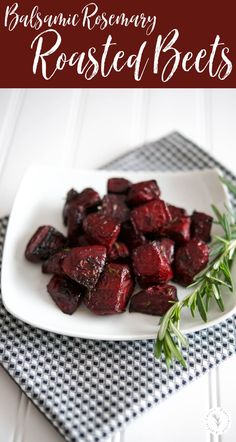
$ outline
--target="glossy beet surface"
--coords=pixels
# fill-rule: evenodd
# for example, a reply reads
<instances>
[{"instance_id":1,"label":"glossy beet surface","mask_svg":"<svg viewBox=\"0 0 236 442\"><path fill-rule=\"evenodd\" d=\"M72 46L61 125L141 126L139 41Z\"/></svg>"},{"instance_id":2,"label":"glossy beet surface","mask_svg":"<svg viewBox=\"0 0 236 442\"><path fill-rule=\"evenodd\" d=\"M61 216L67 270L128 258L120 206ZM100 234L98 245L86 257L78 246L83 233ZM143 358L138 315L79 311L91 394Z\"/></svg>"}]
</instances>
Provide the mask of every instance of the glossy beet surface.
<instances>
[{"instance_id":1,"label":"glossy beet surface","mask_svg":"<svg viewBox=\"0 0 236 442\"><path fill-rule=\"evenodd\" d=\"M88 215L85 219L83 223L83 227L87 237L90 242L94 244L99 244L103 245L109 249L110 249L116 240L120 232L120 224L112 218L98 212L99 213L93 213Z\"/></svg>"},{"instance_id":2,"label":"glossy beet surface","mask_svg":"<svg viewBox=\"0 0 236 442\"><path fill-rule=\"evenodd\" d=\"M132 210L130 218L136 232L142 233L147 234L145 233L159 232L161 228L171 220L171 216L168 208L166 204L163 200L158 199L142 205Z\"/></svg>"},{"instance_id":3,"label":"glossy beet surface","mask_svg":"<svg viewBox=\"0 0 236 442\"><path fill-rule=\"evenodd\" d=\"M175 244L174 241L168 238L164 238L160 240L160 248L162 252L166 257L170 265L172 263L174 259Z\"/></svg>"},{"instance_id":4,"label":"glossy beet surface","mask_svg":"<svg viewBox=\"0 0 236 442\"><path fill-rule=\"evenodd\" d=\"M27 245L25 252L25 256L28 261L35 262L39 262L47 259L47 258L61 249L62 249L66 242L66 238L58 231L52 226L47 225L39 227L30 240Z\"/></svg>"},{"instance_id":5,"label":"glossy beet surface","mask_svg":"<svg viewBox=\"0 0 236 442\"><path fill-rule=\"evenodd\" d=\"M62 265L62 269L65 274L69 277L74 280L78 283L90 289L94 287L97 283L105 265L107 253L104 246L97 245L93 246L77 247L72 249L63 260Z\"/></svg>"},{"instance_id":6,"label":"glossy beet surface","mask_svg":"<svg viewBox=\"0 0 236 442\"><path fill-rule=\"evenodd\" d=\"M110 195L105 195L102 201L102 213L107 216L112 218L119 223L122 223L128 220L130 211L126 203L126 198L124 195L108 194Z\"/></svg>"},{"instance_id":7,"label":"glossy beet surface","mask_svg":"<svg viewBox=\"0 0 236 442\"><path fill-rule=\"evenodd\" d=\"M127 193L131 183L130 181L124 178L109 178L107 184L107 189L108 193L121 194L125 194Z\"/></svg>"},{"instance_id":8,"label":"glossy beet surface","mask_svg":"<svg viewBox=\"0 0 236 442\"><path fill-rule=\"evenodd\" d=\"M122 262L126 260L129 256L129 250L127 246L124 243L120 242L115 242L112 247L108 255L108 260L114 262Z\"/></svg>"},{"instance_id":9,"label":"glossy beet surface","mask_svg":"<svg viewBox=\"0 0 236 442\"><path fill-rule=\"evenodd\" d=\"M188 241L190 240L190 230L191 220L189 216L183 216L185 217L177 218L166 225L162 227L161 233L165 236L169 237L174 240L177 244L184 244Z\"/></svg>"},{"instance_id":10,"label":"glossy beet surface","mask_svg":"<svg viewBox=\"0 0 236 442\"><path fill-rule=\"evenodd\" d=\"M54 275L51 279L47 286L48 293L50 294L53 300L63 313L71 315L75 312L81 302L83 294L83 289L76 283L67 277L63 276Z\"/></svg>"},{"instance_id":11,"label":"glossy beet surface","mask_svg":"<svg viewBox=\"0 0 236 442\"><path fill-rule=\"evenodd\" d=\"M146 287L154 284L167 282L171 279L173 275L171 267L166 256L164 255L158 242L154 242L152 243L148 243L141 246L134 250L132 256L134 273L135 273L138 282L141 287Z\"/></svg>"},{"instance_id":12,"label":"glossy beet surface","mask_svg":"<svg viewBox=\"0 0 236 442\"><path fill-rule=\"evenodd\" d=\"M69 251L64 250L59 252L49 257L47 260L43 262L42 267L42 272L48 274L55 274L60 275L64 274L64 273L61 266L63 260L68 253Z\"/></svg>"},{"instance_id":13,"label":"glossy beet surface","mask_svg":"<svg viewBox=\"0 0 236 442\"><path fill-rule=\"evenodd\" d=\"M183 208L178 207L170 204L167 204L169 211L171 215L172 220L183 217L183 216L187 216L187 211Z\"/></svg>"},{"instance_id":14,"label":"glossy beet surface","mask_svg":"<svg viewBox=\"0 0 236 442\"><path fill-rule=\"evenodd\" d=\"M194 239L178 249L175 256L174 266L174 270L175 278L178 282L185 286L191 284L195 275L205 268L208 262L209 256L209 249L206 243L200 240Z\"/></svg>"},{"instance_id":15,"label":"glossy beet surface","mask_svg":"<svg viewBox=\"0 0 236 442\"><path fill-rule=\"evenodd\" d=\"M67 193L66 201L63 210L63 220L65 225L67 225L68 219L68 213L72 207L80 207L86 211L89 211L96 208L101 202L101 199L98 193L94 189L90 188L85 188L82 192L78 193L76 190L72 189Z\"/></svg>"},{"instance_id":16,"label":"glossy beet surface","mask_svg":"<svg viewBox=\"0 0 236 442\"><path fill-rule=\"evenodd\" d=\"M153 286L139 292L131 297L131 300L129 308L130 312L137 312L149 314L154 315L163 316L169 309L172 305L171 301L172 302L176 302L178 300L177 295L177 291L176 287L172 285L159 285Z\"/></svg>"},{"instance_id":17,"label":"glossy beet surface","mask_svg":"<svg viewBox=\"0 0 236 442\"><path fill-rule=\"evenodd\" d=\"M147 238L141 233L135 231L133 226L130 221L123 223L121 227L121 231L118 239L126 244L131 251L141 245L147 242Z\"/></svg>"},{"instance_id":18,"label":"glossy beet surface","mask_svg":"<svg viewBox=\"0 0 236 442\"><path fill-rule=\"evenodd\" d=\"M121 264L109 263L105 268L96 287L87 294L85 298L85 304L92 312L98 315L107 315L121 313L125 311L129 298L133 290L133 281L129 267Z\"/></svg>"},{"instance_id":19,"label":"glossy beet surface","mask_svg":"<svg viewBox=\"0 0 236 442\"><path fill-rule=\"evenodd\" d=\"M151 201L160 197L160 190L157 184L156 180L148 180L150 181L146 181L137 183L131 185L127 196L127 201L130 205L135 206Z\"/></svg>"},{"instance_id":20,"label":"glossy beet surface","mask_svg":"<svg viewBox=\"0 0 236 442\"><path fill-rule=\"evenodd\" d=\"M191 234L193 238L196 238L206 242L209 242L211 239L211 234L210 236L213 219L212 217L204 213L200 212L194 211L191 217Z\"/></svg>"}]
</instances>

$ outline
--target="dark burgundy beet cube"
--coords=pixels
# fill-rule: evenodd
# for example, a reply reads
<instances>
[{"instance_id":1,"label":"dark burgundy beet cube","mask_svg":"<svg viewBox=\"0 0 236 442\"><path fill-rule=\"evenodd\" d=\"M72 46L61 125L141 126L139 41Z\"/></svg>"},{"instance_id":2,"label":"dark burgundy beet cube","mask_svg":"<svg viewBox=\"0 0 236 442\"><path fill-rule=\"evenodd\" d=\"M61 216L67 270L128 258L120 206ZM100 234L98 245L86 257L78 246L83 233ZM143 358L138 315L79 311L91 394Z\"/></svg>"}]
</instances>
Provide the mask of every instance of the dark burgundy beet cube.
<instances>
[{"instance_id":1,"label":"dark burgundy beet cube","mask_svg":"<svg viewBox=\"0 0 236 442\"><path fill-rule=\"evenodd\" d=\"M79 193L74 189L72 188L67 192L66 199L63 209L63 221L66 226L67 224L68 210L71 205L73 205L72 201L77 199L75 198L78 197Z\"/></svg>"},{"instance_id":2,"label":"dark burgundy beet cube","mask_svg":"<svg viewBox=\"0 0 236 442\"><path fill-rule=\"evenodd\" d=\"M61 266L63 260L69 251L70 250L63 250L51 256L45 261L43 262L42 267L42 272L48 274L55 274L60 275L64 274L64 273Z\"/></svg>"},{"instance_id":3,"label":"dark burgundy beet cube","mask_svg":"<svg viewBox=\"0 0 236 442\"><path fill-rule=\"evenodd\" d=\"M102 213L107 216L112 218L119 223L122 223L128 220L130 211L125 201L126 201L126 197L124 195L108 194L110 195L105 195L102 201Z\"/></svg>"},{"instance_id":4,"label":"dark burgundy beet cube","mask_svg":"<svg viewBox=\"0 0 236 442\"><path fill-rule=\"evenodd\" d=\"M180 208L176 206L169 204L167 204L169 211L171 215L172 220L174 220L180 218L184 216L187 216L187 212L184 208Z\"/></svg>"},{"instance_id":5,"label":"dark burgundy beet cube","mask_svg":"<svg viewBox=\"0 0 236 442\"><path fill-rule=\"evenodd\" d=\"M160 197L160 190L157 184L156 180L148 180L150 181L146 181L137 183L131 185L127 196L127 201L130 205L135 206L151 201Z\"/></svg>"},{"instance_id":6,"label":"dark burgundy beet cube","mask_svg":"<svg viewBox=\"0 0 236 442\"><path fill-rule=\"evenodd\" d=\"M64 273L69 277L74 280L78 283L90 289L94 287L97 283L101 273L105 265L106 259L106 248L102 246L98 245L90 246L78 247L71 249L63 260L61 265Z\"/></svg>"},{"instance_id":7,"label":"dark burgundy beet cube","mask_svg":"<svg viewBox=\"0 0 236 442\"><path fill-rule=\"evenodd\" d=\"M121 264L109 263L105 268L96 287L87 294L85 298L85 305L94 313L100 315L110 315L124 312L133 289L134 284L129 267Z\"/></svg>"},{"instance_id":8,"label":"dark burgundy beet cube","mask_svg":"<svg viewBox=\"0 0 236 442\"><path fill-rule=\"evenodd\" d=\"M166 224L171 220L171 216L167 206L165 202L161 199L157 199L150 202L137 207L131 211L130 218L136 232L144 233L148 233L157 232Z\"/></svg>"},{"instance_id":9,"label":"dark burgundy beet cube","mask_svg":"<svg viewBox=\"0 0 236 442\"><path fill-rule=\"evenodd\" d=\"M162 227L161 233L165 236L167 236L171 238L178 244L183 244L190 240L190 229L191 221L190 217L186 216L183 217L179 218L178 218Z\"/></svg>"},{"instance_id":10,"label":"dark burgundy beet cube","mask_svg":"<svg viewBox=\"0 0 236 442\"><path fill-rule=\"evenodd\" d=\"M131 297L129 309L130 312L136 312L148 314L153 315L163 316L170 308L174 302L178 301L177 294L177 290L175 286L165 284L167 285L159 285L153 286L139 292Z\"/></svg>"},{"instance_id":11,"label":"dark burgundy beet cube","mask_svg":"<svg viewBox=\"0 0 236 442\"><path fill-rule=\"evenodd\" d=\"M116 262L123 262L125 259L126 261L129 256L129 250L127 246L124 243L120 242L115 242L112 247L108 255L108 257L109 261Z\"/></svg>"},{"instance_id":12,"label":"dark burgundy beet cube","mask_svg":"<svg viewBox=\"0 0 236 442\"><path fill-rule=\"evenodd\" d=\"M148 243L138 247L138 248L133 251L132 258L134 272L137 278L139 285L144 288L151 285L155 284L168 282L172 277L173 275L171 267L166 256L164 255L160 245L157 241L152 243Z\"/></svg>"},{"instance_id":13,"label":"dark burgundy beet cube","mask_svg":"<svg viewBox=\"0 0 236 442\"><path fill-rule=\"evenodd\" d=\"M54 254L63 248L66 242L66 238L58 231L54 227L48 225L39 227L32 237L28 243L25 251L25 255L26 259L32 262L39 262L45 260L50 256Z\"/></svg>"},{"instance_id":14,"label":"dark burgundy beet cube","mask_svg":"<svg viewBox=\"0 0 236 442\"><path fill-rule=\"evenodd\" d=\"M132 183L128 180L124 178L115 178L117 177L108 179L107 185L107 189L108 193L121 194L126 194L131 184Z\"/></svg>"},{"instance_id":15,"label":"dark burgundy beet cube","mask_svg":"<svg viewBox=\"0 0 236 442\"><path fill-rule=\"evenodd\" d=\"M51 279L47 286L48 293L50 294L53 300L63 313L71 315L75 312L81 302L83 294L83 289L76 283L67 277L63 276L54 275Z\"/></svg>"},{"instance_id":16,"label":"dark burgundy beet cube","mask_svg":"<svg viewBox=\"0 0 236 442\"><path fill-rule=\"evenodd\" d=\"M209 242L211 239L211 231L213 219L212 217L204 213L200 212L194 211L191 217L191 237L199 239L205 242Z\"/></svg>"},{"instance_id":17,"label":"dark burgundy beet cube","mask_svg":"<svg viewBox=\"0 0 236 442\"><path fill-rule=\"evenodd\" d=\"M67 227L68 237L70 241L72 241L76 240L79 235L82 231L82 223L85 216L85 211L83 207L84 206L75 206L71 205L68 209L67 216Z\"/></svg>"},{"instance_id":18,"label":"dark burgundy beet cube","mask_svg":"<svg viewBox=\"0 0 236 442\"><path fill-rule=\"evenodd\" d=\"M209 249L206 243L200 240L192 239L185 245L180 247L177 251L175 256L174 265L174 271L175 279L182 285L186 286L192 283L195 275L196 275L207 266L209 258Z\"/></svg>"},{"instance_id":19,"label":"dark burgundy beet cube","mask_svg":"<svg viewBox=\"0 0 236 442\"><path fill-rule=\"evenodd\" d=\"M107 216L102 213L93 213L88 215L84 220L83 225L84 230L89 241L94 244L99 244L103 245L109 249L110 249L116 240L120 232L120 224L112 218Z\"/></svg>"},{"instance_id":20,"label":"dark burgundy beet cube","mask_svg":"<svg viewBox=\"0 0 236 442\"><path fill-rule=\"evenodd\" d=\"M65 225L67 225L68 216L68 212L71 207L77 207L81 206L84 210L88 212L89 211L97 208L97 206L101 203L101 199L98 193L94 189L90 188L86 188L81 192L79 193L73 189L70 190L67 194L66 201L63 210L63 220Z\"/></svg>"},{"instance_id":21,"label":"dark burgundy beet cube","mask_svg":"<svg viewBox=\"0 0 236 442\"><path fill-rule=\"evenodd\" d=\"M146 237L142 234L138 232L135 231L133 226L130 221L129 221L122 224L119 239L120 241L125 243L128 246L129 250L132 250L143 244L147 242L147 241Z\"/></svg>"},{"instance_id":22,"label":"dark burgundy beet cube","mask_svg":"<svg viewBox=\"0 0 236 442\"><path fill-rule=\"evenodd\" d=\"M173 264L172 263L174 259L174 255L175 245L174 241L168 238L164 238L160 240L160 246L161 250L166 257L169 263L169 264Z\"/></svg>"}]
</instances>

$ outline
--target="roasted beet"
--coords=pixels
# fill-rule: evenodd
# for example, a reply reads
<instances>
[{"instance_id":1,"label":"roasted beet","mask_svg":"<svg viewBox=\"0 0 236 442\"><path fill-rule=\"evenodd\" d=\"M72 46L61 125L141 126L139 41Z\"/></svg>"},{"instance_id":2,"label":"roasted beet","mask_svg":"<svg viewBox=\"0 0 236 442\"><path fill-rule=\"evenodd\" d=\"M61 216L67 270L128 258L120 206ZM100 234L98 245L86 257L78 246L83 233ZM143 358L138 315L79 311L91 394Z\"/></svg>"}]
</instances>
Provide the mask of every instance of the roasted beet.
<instances>
[{"instance_id":1,"label":"roasted beet","mask_svg":"<svg viewBox=\"0 0 236 442\"><path fill-rule=\"evenodd\" d=\"M187 212L184 208L180 208L170 204L167 204L169 211L171 215L172 220L183 217L183 216L187 216Z\"/></svg>"},{"instance_id":2,"label":"roasted beet","mask_svg":"<svg viewBox=\"0 0 236 442\"><path fill-rule=\"evenodd\" d=\"M136 232L144 233L149 233L156 232L160 231L161 227L168 223L171 219L170 213L167 206L163 200L158 199L142 205L132 210L130 218Z\"/></svg>"},{"instance_id":3,"label":"roasted beet","mask_svg":"<svg viewBox=\"0 0 236 442\"><path fill-rule=\"evenodd\" d=\"M97 283L101 273L105 265L106 259L106 248L99 245L95 245L91 246L78 247L71 249L67 256L63 260L61 265L63 270L65 274L78 283L90 289L94 287Z\"/></svg>"},{"instance_id":4,"label":"roasted beet","mask_svg":"<svg viewBox=\"0 0 236 442\"><path fill-rule=\"evenodd\" d=\"M181 245L182 244L186 243L190 238L190 227L191 221L190 217L186 216L179 218L177 218L166 225L161 229L161 233L165 236L167 236L173 239L176 243Z\"/></svg>"},{"instance_id":5,"label":"roasted beet","mask_svg":"<svg viewBox=\"0 0 236 442\"><path fill-rule=\"evenodd\" d=\"M156 180L150 180L148 181L141 182L134 184L131 185L127 196L127 201L130 205L135 206L151 201L160 197L160 190L157 184Z\"/></svg>"},{"instance_id":6,"label":"roasted beet","mask_svg":"<svg viewBox=\"0 0 236 442\"><path fill-rule=\"evenodd\" d=\"M66 199L63 209L63 221L66 226L67 224L68 210L72 201L76 199L77 196L78 198L79 193L74 189L72 188L67 192Z\"/></svg>"},{"instance_id":7,"label":"roasted beet","mask_svg":"<svg viewBox=\"0 0 236 442\"><path fill-rule=\"evenodd\" d=\"M192 239L185 245L179 248L178 249L175 256L174 267L174 271L175 279L182 285L186 286L192 283L195 275L205 268L208 262L209 256L209 249L207 245L202 240Z\"/></svg>"},{"instance_id":8,"label":"roasted beet","mask_svg":"<svg viewBox=\"0 0 236 442\"><path fill-rule=\"evenodd\" d=\"M68 209L67 216L67 225L68 237L70 241L75 241L79 235L82 231L82 223L85 216L85 211L83 207L84 206L75 206L71 205Z\"/></svg>"},{"instance_id":9,"label":"roasted beet","mask_svg":"<svg viewBox=\"0 0 236 442\"><path fill-rule=\"evenodd\" d=\"M39 227L32 237L28 243L25 251L25 255L26 259L32 262L39 262L45 260L50 256L54 254L58 251L62 249L66 242L66 238L58 231L52 226L47 225Z\"/></svg>"},{"instance_id":10,"label":"roasted beet","mask_svg":"<svg viewBox=\"0 0 236 442\"><path fill-rule=\"evenodd\" d=\"M211 239L211 234L210 236L213 219L212 217L204 213L200 212L194 211L191 217L191 237L199 239L205 242L209 242Z\"/></svg>"},{"instance_id":11,"label":"roasted beet","mask_svg":"<svg viewBox=\"0 0 236 442\"><path fill-rule=\"evenodd\" d=\"M167 282L172 278L173 274L169 263L167 258L164 254L159 243L154 241L153 243L148 243L138 247L138 248L133 251L132 258L134 272L137 278L139 285L144 288L153 284L159 283L163 283Z\"/></svg>"},{"instance_id":12,"label":"roasted beet","mask_svg":"<svg viewBox=\"0 0 236 442\"><path fill-rule=\"evenodd\" d=\"M130 211L125 201L126 197L124 195L108 194L110 195L105 195L102 201L102 213L107 216L112 218L119 223L122 223L128 220Z\"/></svg>"},{"instance_id":13,"label":"roasted beet","mask_svg":"<svg viewBox=\"0 0 236 442\"><path fill-rule=\"evenodd\" d=\"M115 314L124 312L130 296L133 290L133 281L129 267L121 264L109 263L102 274L96 287L87 294L85 298L85 304L94 314L103 315Z\"/></svg>"},{"instance_id":14,"label":"roasted beet","mask_svg":"<svg viewBox=\"0 0 236 442\"><path fill-rule=\"evenodd\" d=\"M160 247L162 252L166 257L169 263L169 264L173 264L172 263L174 259L174 253L175 245L174 241L168 238L164 238L160 240Z\"/></svg>"},{"instance_id":15,"label":"roasted beet","mask_svg":"<svg viewBox=\"0 0 236 442\"><path fill-rule=\"evenodd\" d=\"M67 277L63 276L54 275L51 279L47 286L48 293L50 294L53 300L63 313L71 315L75 312L81 302L83 293L83 289L76 283Z\"/></svg>"},{"instance_id":16,"label":"roasted beet","mask_svg":"<svg viewBox=\"0 0 236 442\"><path fill-rule=\"evenodd\" d=\"M132 183L128 180L124 178L109 178L107 184L107 190L110 195L110 193L119 194L126 194L131 184Z\"/></svg>"},{"instance_id":17,"label":"roasted beet","mask_svg":"<svg viewBox=\"0 0 236 442\"><path fill-rule=\"evenodd\" d=\"M51 256L45 261L43 262L42 267L42 272L48 274L55 274L60 275L64 274L64 273L61 266L62 262L62 261L65 257L68 254L69 250L65 250L58 252Z\"/></svg>"},{"instance_id":18,"label":"roasted beet","mask_svg":"<svg viewBox=\"0 0 236 442\"><path fill-rule=\"evenodd\" d=\"M135 231L133 226L130 221L129 221L122 224L119 239L120 241L125 243L128 246L129 250L132 250L143 244L147 242L147 241L146 237L142 234Z\"/></svg>"},{"instance_id":19,"label":"roasted beet","mask_svg":"<svg viewBox=\"0 0 236 442\"><path fill-rule=\"evenodd\" d=\"M109 261L116 262L123 262L125 259L126 261L129 256L129 251L127 247L124 243L120 242L115 242L112 247L108 255L108 257Z\"/></svg>"},{"instance_id":20,"label":"roasted beet","mask_svg":"<svg viewBox=\"0 0 236 442\"><path fill-rule=\"evenodd\" d=\"M129 309L130 312L136 312L148 314L153 315L163 316L177 300L177 290L175 286L166 284L164 285L159 285L153 286L139 292L131 297Z\"/></svg>"},{"instance_id":21,"label":"roasted beet","mask_svg":"<svg viewBox=\"0 0 236 442\"><path fill-rule=\"evenodd\" d=\"M71 207L77 207L81 206L84 210L89 211L96 208L101 202L101 199L98 193L94 189L90 188L86 188L80 193L79 193L73 189L70 190L67 194L66 201L63 210L63 220L65 225L67 225L68 217L68 212Z\"/></svg>"},{"instance_id":22,"label":"roasted beet","mask_svg":"<svg viewBox=\"0 0 236 442\"><path fill-rule=\"evenodd\" d=\"M116 240L120 232L120 225L112 218L105 215L101 213L93 213L88 215L85 219L83 223L83 227L87 237L89 241L93 244L100 244L105 246L110 249Z\"/></svg>"}]
</instances>

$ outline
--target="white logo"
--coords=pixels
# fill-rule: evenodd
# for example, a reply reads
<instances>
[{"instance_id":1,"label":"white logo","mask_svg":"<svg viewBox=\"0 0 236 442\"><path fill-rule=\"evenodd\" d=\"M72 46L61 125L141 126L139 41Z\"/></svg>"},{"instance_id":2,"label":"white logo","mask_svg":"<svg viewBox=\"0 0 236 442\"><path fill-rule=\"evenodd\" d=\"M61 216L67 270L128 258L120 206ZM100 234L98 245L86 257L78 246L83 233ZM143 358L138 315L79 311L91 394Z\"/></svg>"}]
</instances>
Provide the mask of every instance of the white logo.
<instances>
[{"instance_id":1,"label":"white logo","mask_svg":"<svg viewBox=\"0 0 236 442\"><path fill-rule=\"evenodd\" d=\"M206 426L208 430L211 434L217 435L221 435L224 433L229 429L231 422L229 414L224 409L220 407L218 407L210 409L206 416L205 421L206 419Z\"/></svg>"}]
</instances>

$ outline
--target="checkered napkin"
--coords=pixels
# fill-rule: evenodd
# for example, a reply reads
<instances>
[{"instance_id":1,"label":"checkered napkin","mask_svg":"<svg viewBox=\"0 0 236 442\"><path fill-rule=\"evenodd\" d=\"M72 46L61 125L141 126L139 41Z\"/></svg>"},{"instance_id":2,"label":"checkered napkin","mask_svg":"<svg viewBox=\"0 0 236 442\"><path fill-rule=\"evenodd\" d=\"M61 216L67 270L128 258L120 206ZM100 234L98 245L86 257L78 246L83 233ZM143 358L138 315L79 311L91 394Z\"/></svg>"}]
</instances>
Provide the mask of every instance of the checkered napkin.
<instances>
[{"instance_id":1,"label":"checkered napkin","mask_svg":"<svg viewBox=\"0 0 236 442\"><path fill-rule=\"evenodd\" d=\"M182 368L176 361L168 372L163 361L156 361L153 356L153 341L127 341L121 342L88 340L56 335L36 329L14 318L4 309L0 299L0 362L18 385L69 442L90 442L101 441L124 426L128 422L182 387L234 353L236 348L236 316L211 328L188 335L189 348L183 352L187 362L187 369ZM215 167L219 167L225 175L236 183L236 178L211 157L194 144L177 133L171 135L132 151L109 164L105 169L142 170L178 170ZM7 225L7 218L0 220L0 252L1 254Z\"/></svg>"}]
</instances>

